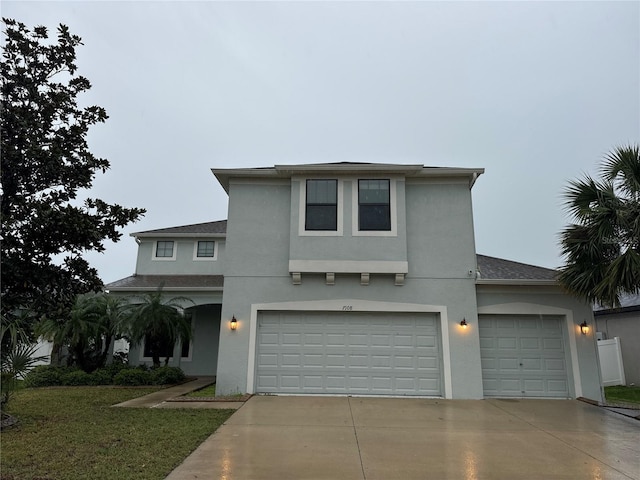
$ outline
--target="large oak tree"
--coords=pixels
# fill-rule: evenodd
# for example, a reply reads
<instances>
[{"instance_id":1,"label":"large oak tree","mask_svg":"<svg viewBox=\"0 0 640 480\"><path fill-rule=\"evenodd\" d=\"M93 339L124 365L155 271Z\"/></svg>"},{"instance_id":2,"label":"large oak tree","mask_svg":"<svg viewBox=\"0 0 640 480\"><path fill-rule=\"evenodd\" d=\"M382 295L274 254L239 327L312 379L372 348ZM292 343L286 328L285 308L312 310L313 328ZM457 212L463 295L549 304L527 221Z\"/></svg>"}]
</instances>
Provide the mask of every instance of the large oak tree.
<instances>
[{"instance_id":1,"label":"large oak tree","mask_svg":"<svg viewBox=\"0 0 640 480\"><path fill-rule=\"evenodd\" d=\"M2 264L1 299L3 322L16 321L15 315L29 311L31 318L58 320L67 318L77 295L101 289L102 283L97 272L82 256L87 251L103 251L105 240L117 241L121 237L120 228L140 218L145 212L139 208L127 208L95 198L80 199L91 186L96 173L107 171L110 162L91 153L87 141L87 134L91 126L103 122L108 118L104 108L97 106L80 107L77 97L91 88L90 81L76 72L76 48L81 45L81 38L70 33L67 26L59 25L56 38L49 39L48 29L40 25L32 29L12 19L4 18L5 40L2 53L1 170L2 196L0 209Z\"/></svg>"}]
</instances>

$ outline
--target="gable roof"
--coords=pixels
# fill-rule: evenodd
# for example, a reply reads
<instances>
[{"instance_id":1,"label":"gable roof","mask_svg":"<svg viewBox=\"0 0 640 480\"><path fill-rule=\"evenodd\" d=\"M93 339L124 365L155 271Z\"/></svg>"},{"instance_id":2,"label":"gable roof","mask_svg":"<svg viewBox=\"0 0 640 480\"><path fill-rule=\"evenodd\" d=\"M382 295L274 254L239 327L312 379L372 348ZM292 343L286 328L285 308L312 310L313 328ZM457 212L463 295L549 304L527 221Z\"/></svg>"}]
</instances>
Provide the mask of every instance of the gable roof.
<instances>
[{"instance_id":1,"label":"gable roof","mask_svg":"<svg viewBox=\"0 0 640 480\"><path fill-rule=\"evenodd\" d=\"M513 261L477 254L477 261L479 275L478 278L478 283L485 281L508 280L541 281L555 282L557 273L556 270L531 265Z\"/></svg>"},{"instance_id":2,"label":"gable roof","mask_svg":"<svg viewBox=\"0 0 640 480\"><path fill-rule=\"evenodd\" d=\"M163 236L165 235L176 236L222 236L226 235L227 220L208 222L172 227L136 232L129 235L137 237Z\"/></svg>"}]
</instances>

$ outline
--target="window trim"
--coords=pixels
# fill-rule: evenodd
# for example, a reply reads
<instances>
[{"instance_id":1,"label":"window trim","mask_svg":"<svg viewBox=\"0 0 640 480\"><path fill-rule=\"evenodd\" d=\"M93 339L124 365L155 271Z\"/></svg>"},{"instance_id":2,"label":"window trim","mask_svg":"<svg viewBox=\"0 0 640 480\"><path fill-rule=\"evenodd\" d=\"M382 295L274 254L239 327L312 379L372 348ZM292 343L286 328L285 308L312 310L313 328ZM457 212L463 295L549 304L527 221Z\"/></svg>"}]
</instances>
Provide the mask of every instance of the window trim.
<instances>
[{"instance_id":1,"label":"window trim","mask_svg":"<svg viewBox=\"0 0 640 480\"><path fill-rule=\"evenodd\" d=\"M152 261L176 261L177 247L178 242L174 240L156 240L153 242L152 253ZM157 257L158 242L172 242L173 244L172 253L172 257Z\"/></svg>"},{"instance_id":2,"label":"window trim","mask_svg":"<svg viewBox=\"0 0 640 480\"><path fill-rule=\"evenodd\" d=\"M374 176L376 175L354 179L352 182L352 236L396 237L397 237L397 185L397 178L386 176ZM390 197L390 201L389 205L391 226L391 230L359 230L359 180L389 180L390 189L389 193Z\"/></svg>"},{"instance_id":3,"label":"window trim","mask_svg":"<svg viewBox=\"0 0 640 480\"><path fill-rule=\"evenodd\" d=\"M327 176L312 176L297 179L300 185L299 208L299 227L298 232L299 236L343 236L344 212L343 180L338 178L327 178ZM336 230L306 230L306 188L307 180L337 180L337 226Z\"/></svg>"},{"instance_id":4,"label":"window trim","mask_svg":"<svg viewBox=\"0 0 640 480\"><path fill-rule=\"evenodd\" d=\"M213 261L217 260L218 250L218 243L216 240L206 239L199 239L194 241L193 260L196 261ZM207 257L205 256L201 257L197 255L198 251L198 246L199 242L214 242L213 256Z\"/></svg>"}]
</instances>

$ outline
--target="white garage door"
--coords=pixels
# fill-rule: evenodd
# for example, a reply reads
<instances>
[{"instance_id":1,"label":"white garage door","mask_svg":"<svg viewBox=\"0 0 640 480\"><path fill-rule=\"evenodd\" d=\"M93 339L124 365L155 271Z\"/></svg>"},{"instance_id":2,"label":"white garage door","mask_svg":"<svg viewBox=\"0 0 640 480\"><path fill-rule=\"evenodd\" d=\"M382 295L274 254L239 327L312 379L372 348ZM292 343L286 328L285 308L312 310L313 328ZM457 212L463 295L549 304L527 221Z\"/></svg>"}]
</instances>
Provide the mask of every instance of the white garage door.
<instances>
[{"instance_id":1,"label":"white garage door","mask_svg":"<svg viewBox=\"0 0 640 480\"><path fill-rule=\"evenodd\" d=\"M436 314L410 314L343 312L262 312L258 319L258 329L256 377L256 392L261 393L393 395L442 396L440 339Z\"/></svg>"},{"instance_id":2,"label":"white garage door","mask_svg":"<svg viewBox=\"0 0 640 480\"><path fill-rule=\"evenodd\" d=\"M479 329L484 395L488 397L550 397L569 398L566 360L562 329L563 319L559 317L484 315L479 318Z\"/></svg>"}]
</instances>

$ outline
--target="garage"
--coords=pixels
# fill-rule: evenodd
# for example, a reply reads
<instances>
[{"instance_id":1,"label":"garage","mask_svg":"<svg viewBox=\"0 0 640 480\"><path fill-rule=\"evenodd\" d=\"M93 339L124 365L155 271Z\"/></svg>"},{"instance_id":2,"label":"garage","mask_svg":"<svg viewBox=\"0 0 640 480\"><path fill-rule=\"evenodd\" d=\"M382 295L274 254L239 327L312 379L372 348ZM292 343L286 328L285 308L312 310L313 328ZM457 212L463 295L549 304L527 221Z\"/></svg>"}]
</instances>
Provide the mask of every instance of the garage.
<instances>
[{"instance_id":1,"label":"garage","mask_svg":"<svg viewBox=\"0 0 640 480\"><path fill-rule=\"evenodd\" d=\"M256 367L256 392L261 393L306 394L399 395L416 396L442 396L442 366L437 314L428 314L349 312L260 312L258 316Z\"/></svg>"},{"instance_id":2,"label":"garage","mask_svg":"<svg viewBox=\"0 0 640 480\"><path fill-rule=\"evenodd\" d=\"M564 318L556 316L515 315L481 315L479 319L479 332L484 396L489 397L518 397L569 398L567 371L567 362L563 330Z\"/></svg>"}]
</instances>

